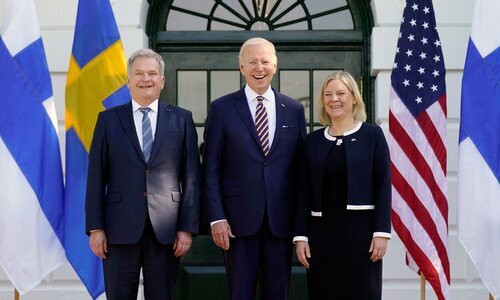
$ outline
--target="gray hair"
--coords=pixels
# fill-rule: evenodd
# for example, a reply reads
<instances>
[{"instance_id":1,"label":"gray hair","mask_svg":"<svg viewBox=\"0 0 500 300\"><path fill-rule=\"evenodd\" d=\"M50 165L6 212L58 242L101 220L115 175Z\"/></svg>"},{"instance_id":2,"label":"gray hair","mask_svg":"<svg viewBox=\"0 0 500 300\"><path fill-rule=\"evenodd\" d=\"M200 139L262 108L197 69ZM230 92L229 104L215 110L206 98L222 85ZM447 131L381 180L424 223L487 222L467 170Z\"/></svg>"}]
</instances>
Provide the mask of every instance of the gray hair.
<instances>
[{"instance_id":1,"label":"gray hair","mask_svg":"<svg viewBox=\"0 0 500 300\"><path fill-rule=\"evenodd\" d=\"M242 65L243 56L245 51L247 47L260 44L264 44L269 46L272 49L273 53L274 60L274 64L277 65L277 57L275 48L273 44L269 41L263 38L257 37L256 38L252 38L245 41L243 45L241 46L238 58L239 58L239 64Z\"/></svg>"},{"instance_id":2,"label":"gray hair","mask_svg":"<svg viewBox=\"0 0 500 300\"><path fill-rule=\"evenodd\" d=\"M149 49L143 48L145 49L140 49L131 54L130 58L129 56L127 67L128 72L129 76L132 68L133 67L131 67L133 63L137 58L141 57L154 58L158 63L160 68L159 71L161 76L164 76L165 63L161 55L150 49Z\"/></svg>"}]
</instances>

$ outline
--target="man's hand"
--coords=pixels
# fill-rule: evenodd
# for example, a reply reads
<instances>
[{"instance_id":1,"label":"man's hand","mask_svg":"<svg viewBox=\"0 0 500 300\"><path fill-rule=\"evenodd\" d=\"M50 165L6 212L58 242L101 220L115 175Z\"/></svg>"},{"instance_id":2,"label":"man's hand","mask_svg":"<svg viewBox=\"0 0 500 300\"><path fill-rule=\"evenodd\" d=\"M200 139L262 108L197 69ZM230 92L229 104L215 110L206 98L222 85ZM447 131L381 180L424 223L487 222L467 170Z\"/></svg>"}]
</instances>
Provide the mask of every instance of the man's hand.
<instances>
[{"instance_id":1,"label":"man's hand","mask_svg":"<svg viewBox=\"0 0 500 300\"><path fill-rule=\"evenodd\" d=\"M219 247L224 250L229 250L230 244L229 238L233 238L235 237L232 233L229 225L227 221L221 221L216 223L211 226L211 232L214 243Z\"/></svg>"},{"instance_id":2,"label":"man's hand","mask_svg":"<svg viewBox=\"0 0 500 300\"><path fill-rule=\"evenodd\" d=\"M178 231L176 234L176 238L173 246L174 254L176 257L180 257L187 253L191 246L192 242L192 235L190 232L182 231Z\"/></svg>"},{"instance_id":3,"label":"man's hand","mask_svg":"<svg viewBox=\"0 0 500 300\"><path fill-rule=\"evenodd\" d=\"M387 238L383 237L373 237L370 247L369 252L373 253L372 254L370 258L373 262L375 262L382 259L386 252L387 246Z\"/></svg>"},{"instance_id":4,"label":"man's hand","mask_svg":"<svg viewBox=\"0 0 500 300\"><path fill-rule=\"evenodd\" d=\"M309 268L309 264L308 259L311 257L310 250L308 242L302 241L297 241L296 244L296 254L297 258L302 265L306 268L308 269Z\"/></svg>"},{"instance_id":5,"label":"man's hand","mask_svg":"<svg viewBox=\"0 0 500 300\"><path fill-rule=\"evenodd\" d=\"M105 232L102 230L98 230L90 232L89 244L92 251L95 255L103 259L106 259L107 247L107 238Z\"/></svg>"}]
</instances>

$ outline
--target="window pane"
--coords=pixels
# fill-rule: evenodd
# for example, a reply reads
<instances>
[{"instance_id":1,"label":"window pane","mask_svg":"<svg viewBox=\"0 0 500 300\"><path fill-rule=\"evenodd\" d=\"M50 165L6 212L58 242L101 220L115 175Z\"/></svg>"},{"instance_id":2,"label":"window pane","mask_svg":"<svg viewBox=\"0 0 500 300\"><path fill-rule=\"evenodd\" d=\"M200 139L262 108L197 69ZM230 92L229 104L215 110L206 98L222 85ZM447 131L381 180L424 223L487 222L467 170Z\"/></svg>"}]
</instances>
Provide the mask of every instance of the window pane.
<instances>
[{"instance_id":1,"label":"window pane","mask_svg":"<svg viewBox=\"0 0 500 300\"><path fill-rule=\"evenodd\" d=\"M251 0L243 0L245 1L237 0L224 0L223 2L226 4L237 13L247 19L249 18L249 13L251 17L252 16L253 16L254 9L253 11L253 5ZM243 5L242 7L242 3L243 1ZM211 1L206 1L209 2Z\"/></svg>"},{"instance_id":2,"label":"window pane","mask_svg":"<svg viewBox=\"0 0 500 300\"><path fill-rule=\"evenodd\" d=\"M211 28L209 28L213 31L242 31L246 29L243 27L233 26L235 25L220 22L216 21L212 21L211 24Z\"/></svg>"},{"instance_id":3,"label":"window pane","mask_svg":"<svg viewBox=\"0 0 500 300\"><path fill-rule=\"evenodd\" d=\"M167 20L166 29L168 31L205 31L207 28L207 19L180 12L174 10L170 10L169 15Z\"/></svg>"},{"instance_id":4,"label":"window pane","mask_svg":"<svg viewBox=\"0 0 500 300\"><path fill-rule=\"evenodd\" d=\"M295 4L296 4L297 1L295 0L283 0L279 2L278 7L277 7L275 12L274 12L272 17L274 18L277 16L278 16L286 10L288 9ZM274 8L275 5L269 5L268 3L268 6L272 6ZM298 5L294 8L300 7L300 5ZM272 1L270 2L274 2L276 1Z\"/></svg>"},{"instance_id":5,"label":"window pane","mask_svg":"<svg viewBox=\"0 0 500 300\"><path fill-rule=\"evenodd\" d=\"M207 71L179 71L177 80L178 84L177 88L178 92L178 105L183 108L190 110L193 114L194 123L204 123L207 113Z\"/></svg>"},{"instance_id":6,"label":"window pane","mask_svg":"<svg viewBox=\"0 0 500 300\"><path fill-rule=\"evenodd\" d=\"M302 22L290 24L285 26L277 27L276 30L308 30L308 24L306 21L302 21Z\"/></svg>"},{"instance_id":7,"label":"window pane","mask_svg":"<svg viewBox=\"0 0 500 300\"><path fill-rule=\"evenodd\" d=\"M350 30L354 29L354 27L351 16L350 11L346 10L332 14L331 14L317 18L312 18L312 22L314 30L326 30L331 29Z\"/></svg>"},{"instance_id":8,"label":"window pane","mask_svg":"<svg viewBox=\"0 0 500 300\"><path fill-rule=\"evenodd\" d=\"M226 8L222 6L218 6L214 14L214 17L229 21L243 25L245 25L245 23L240 17L242 15L237 12L239 16L235 15L232 11L227 10ZM248 17L246 17L245 20L248 20Z\"/></svg>"},{"instance_id":9,"label":"window pane","mask_svg":"<svg viewBox=\"0 0 500 300\"><path fill-rule=\"evenodd\" d=\"M306 15L302 6L298 5L299 6L295 6L292 10L288 12L283 16L277 20L275 22L275 17L279 16L277 15L273 15L272 20L277 25L281 24L298 19L306 17ZM303 29L307 29L307 26L306 28Z\"/></svg>"},{"instance_id":10,"label":"window pane","mask_svg":"<svg viewBox=\"0 0 500 300\"><path fill-rule=\"evenodd\" d=\"M310 14L312 15L326 11L338 8L343 6L347 6L347 4L346 0L329 0L325 1L308 1L307 3L307 7Z\"/></svg>"},{"instance_id":11,"label":"window pane","mask_svg":"<svg viewBox=\"0 0 500 300\"><path fill-rule=\"evenodd\" d=\"M213 1L202 1L182 0L174 0L172 4L172 6L178 7L184 9L191 11L195 11L206 15L209 15L213 5Z\"/></svg>"},{"instance_id":12,"label":"window pane","mask_svg":"<svg viewBox=\"0 0 500 300\"><path fill-rule=\"evenodd\" d=\"M306 122L309 122L309 90L310 92L309 83L309 71L305 70L283 70L279 72L280 80L280 91L284 94L293 98L297 100L304 105L305 112Z\"/></svg>"},{"instance_id":13,"label":"window pane","mask_svg":"<svg viewBox=\"0 0 500 300\"><path fill-rule=\"evenodd\" d=\"M231 93L240 89L240 71L211 71L210 74L211 78L210 87L210 97L211 101L212 101L224 95Z\"/></svg>"}]
</instances>

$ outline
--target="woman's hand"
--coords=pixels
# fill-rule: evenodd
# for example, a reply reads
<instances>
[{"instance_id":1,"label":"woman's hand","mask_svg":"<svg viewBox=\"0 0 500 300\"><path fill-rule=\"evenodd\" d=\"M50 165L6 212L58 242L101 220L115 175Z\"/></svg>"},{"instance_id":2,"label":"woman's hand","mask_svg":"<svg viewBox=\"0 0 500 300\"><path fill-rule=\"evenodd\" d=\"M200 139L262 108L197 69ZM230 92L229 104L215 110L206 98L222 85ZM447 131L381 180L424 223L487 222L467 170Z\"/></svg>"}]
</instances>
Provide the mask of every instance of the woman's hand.
<instances>
[{"instance_id":1,"label":"woman's hand","mask_svg":"<svg viewBox=\"0 0 500 300\"><path fill-rule=\"evenodd\" d=\"M373 237L370 247L369 252L373 253L372 254L370 258L371 261L372 259L372 262L377 262L377 261L382 259L386 252L387 246L387 238L383 237Z\"/></svg>"},{"instance_id":2,"label":"woman's hand","mask_svg":"<svg viewBox=\"0 0 500 300\"><path fill-rule=\"evenodd\" d=\"M308 242L302 241L297 241L296 244L296 255L298 259L303 266L308 269L309 268L309 264L308 259L311 257L310 250Z\"/></svg>"}]
</instances>

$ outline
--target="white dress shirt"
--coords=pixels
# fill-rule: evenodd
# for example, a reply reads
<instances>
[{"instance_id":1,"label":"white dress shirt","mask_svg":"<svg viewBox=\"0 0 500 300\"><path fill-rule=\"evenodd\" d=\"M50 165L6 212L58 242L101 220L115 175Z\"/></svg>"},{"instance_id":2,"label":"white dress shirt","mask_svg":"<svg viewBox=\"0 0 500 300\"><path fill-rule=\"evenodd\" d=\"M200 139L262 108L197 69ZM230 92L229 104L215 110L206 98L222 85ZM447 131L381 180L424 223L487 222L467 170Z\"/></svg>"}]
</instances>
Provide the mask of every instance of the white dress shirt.
<instances>
[{"instance_id":1,"label":"white dress shirt","mask_svg":"<svg viewBox=\"0 0 500 300\"><path fill-rule=\"evenodd\" d=\"M276 127L276 113L275 96L273 91L270 86L265 93L261 95L258 94L250 88L247 83L244 90L247 100L254 123L255 123L255 118L256 110L258 103L257 97L260 96L264 97L263 105L265 106L267 114L268 122L269 143L269 147L271 148L275 133Z\"/></svg>"}]
</instances>

